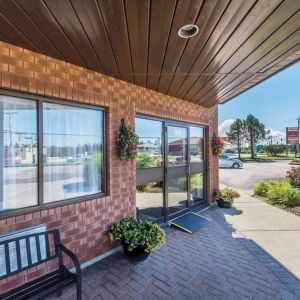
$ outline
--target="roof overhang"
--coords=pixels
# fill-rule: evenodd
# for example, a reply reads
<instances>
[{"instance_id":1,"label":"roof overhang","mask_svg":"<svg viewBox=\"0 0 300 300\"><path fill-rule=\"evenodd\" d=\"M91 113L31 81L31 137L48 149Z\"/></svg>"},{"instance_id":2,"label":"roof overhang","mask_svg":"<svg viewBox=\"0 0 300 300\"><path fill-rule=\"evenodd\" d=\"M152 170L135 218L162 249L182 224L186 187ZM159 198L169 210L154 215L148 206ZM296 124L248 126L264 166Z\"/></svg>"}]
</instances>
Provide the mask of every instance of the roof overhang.
<instances>
[{"instance_id":1,"label":"roof overhang","mask_svg":"<svg viewBox=\"0 0 300 300\"><path fill-rule=\"evenodd\" d=\"M144 87L206 106L211 106L217 103L224 103L279 71L300 59L300 1L264 0L221 0L117 0L113 1L101 0L13 0L0 2L0 39L4 41L121 79ZM179 28L186 24L196 24L199 28L198 34L189 39L180 38L177 33Z\"/></svg>"}]
</instances>

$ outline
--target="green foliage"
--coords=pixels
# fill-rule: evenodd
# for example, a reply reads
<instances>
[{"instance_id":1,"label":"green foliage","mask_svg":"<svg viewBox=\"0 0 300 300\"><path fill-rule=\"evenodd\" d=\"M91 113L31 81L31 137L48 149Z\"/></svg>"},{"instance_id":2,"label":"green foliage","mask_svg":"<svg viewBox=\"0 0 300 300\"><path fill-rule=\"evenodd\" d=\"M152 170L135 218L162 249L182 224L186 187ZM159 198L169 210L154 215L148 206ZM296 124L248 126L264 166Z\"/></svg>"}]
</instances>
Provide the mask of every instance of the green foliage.
<instances>
[{"instance_id":1,"label":"green foliage","mask_svg":"<svg viewBox=\"0 0 300 300\"><path fill-rule=\"evenodd\" d=\"M137 154L137 146L139 142L139 138L138 137L130 126L125 126L124 120L122 120L122 124L118 135L118 151L119 159L124 161L133 160L136 158Z\"/></svg>"},{"instance_id":2,"label":"green foliage","mask_svg":"<svg viewBox=\"0 0 300 300\"><path fill-rule=\"evenodd\" d=\"M266 137L267 132L264 124L260 122L257 118L250 114L246 118L243 123L244 123L245 136L246 140L250 143L251 154L251 158L255 159L254 154L254 148L256 144L260 141L264 140Z\"/></svg>"},{"instance_id":3,"label":"green foliage","mask_svg":"<svg viewBox=\"0 0 300 300\"><path fill-rule=\"evenodd\" d=\"M254 195L259 196L266 198L267 202L271 204L276 205L288 207L299 206L300 204L300 191L292 187L288 180L280 180L276 181L262 181L256 185L254 191Z\"/></svg>"},{"instance_id":4,"label":"green foliage","mask_svg":"<svg viewBox=\"0 0 300 300\"><path fill-rule=\"evenodd\" d=\"M136 167L139 168L145 168L156 167L157 165L157 158L153 155L146 153L139 153L136 160Z\"/></svg>"},{"instance_id":5,"label":"green foliage","mask_svg":"<svg viewBox=\"0 0 300 300\"><path fill-rule=\"evenodd\" d=\"M119 240L123 240L129 245L128 248L129 251L133 251L137 246L141 245L145 248L145 252L151 252L161 247L165 242L166 237L165 235L165 231L157 224L152 223L148 221L137 220L132 218L126 218L122 219L119 223L112 225L109 231L109 236L111 241Z\"/></svg>"},{"instance_id":6,"label":"green foliage","mask_svg":"<svg viewBox=\"0 0 300 300\"><path fill-rule=\"evenodd\" d=\"M288 171L287 172L287 178L290 184L295 188L300 188L300 167L293 167Z\"/></svg>"},{"instance_id":7,"label":"green foliage","mask_svg":"<svg viewBox=\"0 0 300 300\"><path fill-rule=\"evenodd\" d=\"M277 156L279 154L284 153L286 149L285 145L280 145L274 144L276 145L271 144L273 145L266 145L265 147L265 151L266 151L268 155L273 156Z\"/></svg>"},{"instance_id":8,"label":"green foliage","mask_svg":"<svg viewBox=\"0 0 300 300\"><path fill-rule=\"evenodd\" d=\"M139 185L136 187L137 191L141 192L152 193L160 193L162 192L162 188L160 187L160 183L158 182L151 182L146 184L140 185Z\"/></svg>"},{"instance_id":9,"label":"green foliage","mask_svg":"<svg viewBox=\"0 0 300 300\"><path fill-rule=\"evenodd\" d=\"M241 146L245 133L245 129L244 122L240 119L239 118L234 121L234 123L230 126L229 130L230 131L226 133L228 137L229 142L233 144L237 145L239 157L240 159L241 150Z\"/></svg>"},{"instance_id":10,"label":"green foliage","mask_svg":"<svg viewBox=\"0 0 300 300\"><path fill-rule=\"evenodd\" d=\"M228 201L232 201L236 198L239 198L240 196L240 194L236 191L232 189L228 188L223 188L225 189L218 190L216 194L216 201L223 199L224 200Z\"/></svg>"},{"instance_id":11,"label":"green foliage","mask_svg":"<svg viewBox=\"0 0 300 300\"><path fill-rule=\"evenodd\" d=\"M292 187L289 182L285 180L282 180L277 182L271 186L267 197L268 201L272 204L277 204L289 207L300 205L300 192Z\"/></svg>"},{"instance_id":12,"label":"green foliage","mask_svg":"<svg viewBox=\"0 0 300 300\"><path fill-rule=\"evenodd\" d=\"M262 197L267 197L270 187L271 183L270 181L269 181L262 181L256 185L254 189L254 195Z\"/></svg>"},{"instance_id":13,"label":"green foliage","mask_svg":"<svg viewBox=\"0 0 300 300\"><path fill-rule=\"evenodd\" d=\"M201 187L203 186L203 175L192 175L190 178L191 189Z\"/></svg>"}]
</instances>

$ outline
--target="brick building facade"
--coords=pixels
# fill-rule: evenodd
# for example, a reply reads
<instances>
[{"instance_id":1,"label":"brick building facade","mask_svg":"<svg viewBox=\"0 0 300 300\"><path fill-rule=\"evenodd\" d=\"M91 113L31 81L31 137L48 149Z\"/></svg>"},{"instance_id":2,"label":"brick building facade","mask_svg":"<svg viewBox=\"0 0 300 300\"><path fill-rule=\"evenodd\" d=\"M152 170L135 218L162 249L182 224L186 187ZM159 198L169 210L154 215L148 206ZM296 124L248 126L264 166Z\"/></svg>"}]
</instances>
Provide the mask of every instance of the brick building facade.
<instances>
[{"instance_id":1,"label":"brick building facade","mask_svg":"<svg viewBox=\"0 0 300 300\"><path fill-rule=\"evenodd\" d=\"M0 86L2 90L14 91L27 94L104 107L106 116L106 129L105 136L107 144L107 192L105 197L97 199L93 198L80 202L69 204L23 213L18 212L14 215L7 217L0 216L0 234L18 230L40 224L46 224L48 229L59 228L63 243L78 255L81 263L85 262L111 249L115 246L108 240L107 231L110 225L127 216L134 216L136 211L135 202L135 162L121 162L117 155L117 134L122 117L129 124L134 126L136 113L196 124L206 125L208 129L207 144L207 172L208 202L212 202L213 190L218 187L218 165L216 157L212 155L209 142L213 134L217 132L217 105L210 108L204 107L131 84L40 54L2 42L0 42ZM44 274L52 265L44 265L8 278L0 283L0 292L3 292L24 282Z\"/></svg>"}]
</instances>

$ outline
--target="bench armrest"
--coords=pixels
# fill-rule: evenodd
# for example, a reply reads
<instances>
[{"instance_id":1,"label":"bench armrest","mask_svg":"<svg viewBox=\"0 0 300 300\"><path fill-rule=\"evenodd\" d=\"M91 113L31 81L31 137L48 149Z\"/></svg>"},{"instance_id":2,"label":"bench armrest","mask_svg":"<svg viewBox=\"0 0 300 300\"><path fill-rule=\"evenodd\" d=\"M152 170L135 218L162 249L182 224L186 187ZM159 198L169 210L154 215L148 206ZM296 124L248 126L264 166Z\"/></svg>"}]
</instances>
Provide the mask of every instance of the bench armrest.
<instances>
[{"instance_id":1,"label":"bench armrest","mask_svg":"<svg viewBox=\"0 0 300 300\"><path fill-rule=\"evenodd\" d=\"M77 257L73 252L68 249L63 245L62 244L58 244L57 247L68 256L70 257L73 262L76 271L77 279L80 283L81 281L81 270L80 263Z\"/></svg>"}]
</instances>

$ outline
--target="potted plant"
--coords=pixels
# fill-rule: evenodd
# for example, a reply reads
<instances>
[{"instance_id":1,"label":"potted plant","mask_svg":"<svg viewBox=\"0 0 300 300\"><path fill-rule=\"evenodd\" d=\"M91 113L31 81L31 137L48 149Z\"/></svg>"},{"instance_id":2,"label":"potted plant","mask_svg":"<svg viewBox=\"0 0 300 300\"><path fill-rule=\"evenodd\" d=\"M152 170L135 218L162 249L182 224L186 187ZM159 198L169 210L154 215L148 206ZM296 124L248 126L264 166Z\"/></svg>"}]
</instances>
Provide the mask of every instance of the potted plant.
<instances>
[{"instance_id":1,"label":"potted plant","mask_svg":"<svg viewBox=\"0 0 300 300\"><path fill-rule=\"evenodd\" d=\"M218 156L223 152L224 148L224 143L221 139L220 137L219 137L215 134L214 133L211 141L211 144L213 155Z\"/></svg>"},{"instance_id":2,"label":"potted plant","mask_svg":"<svg viewBox=\"0 0 300 300\"><path fill-rule=\"evenodd\" d=\"M226 208L231 208L235 198L239 198L240 196L240 194L236 191L232 189L228 188L223 188L225 189L217 190L215 193L215 198L217 203L219 207Z\"/></svg>"},{"instance_id":3,"label":"potted plant","mask_svg":"<svg viewBox=\"0 0 300 300\"><path fill-rule=\"evenodd\" d=\"M125 126L125 122L123 118L121 121L121 127L118 133L118 151L119 159L123 161L135 160L135 159L137 155L137 146L139 142L139 138L138 137L130 126Z\"/></svg>"},{"instance_id":4,"label":"potted plant","mask_svg":"<svg viewBox=\"0 0 300 300\"><path fill-rule=\"evenodd\" d=\"M111 241L121 240L124 252L127 256L132 258L137 261L143 261L148 257L151 252L161 247L165 242L165 231L157 224L152 223L148 221L144 221L126 217L116 224L112 225L109 231L109 236Z\"/></svg>"}]
</instances>

